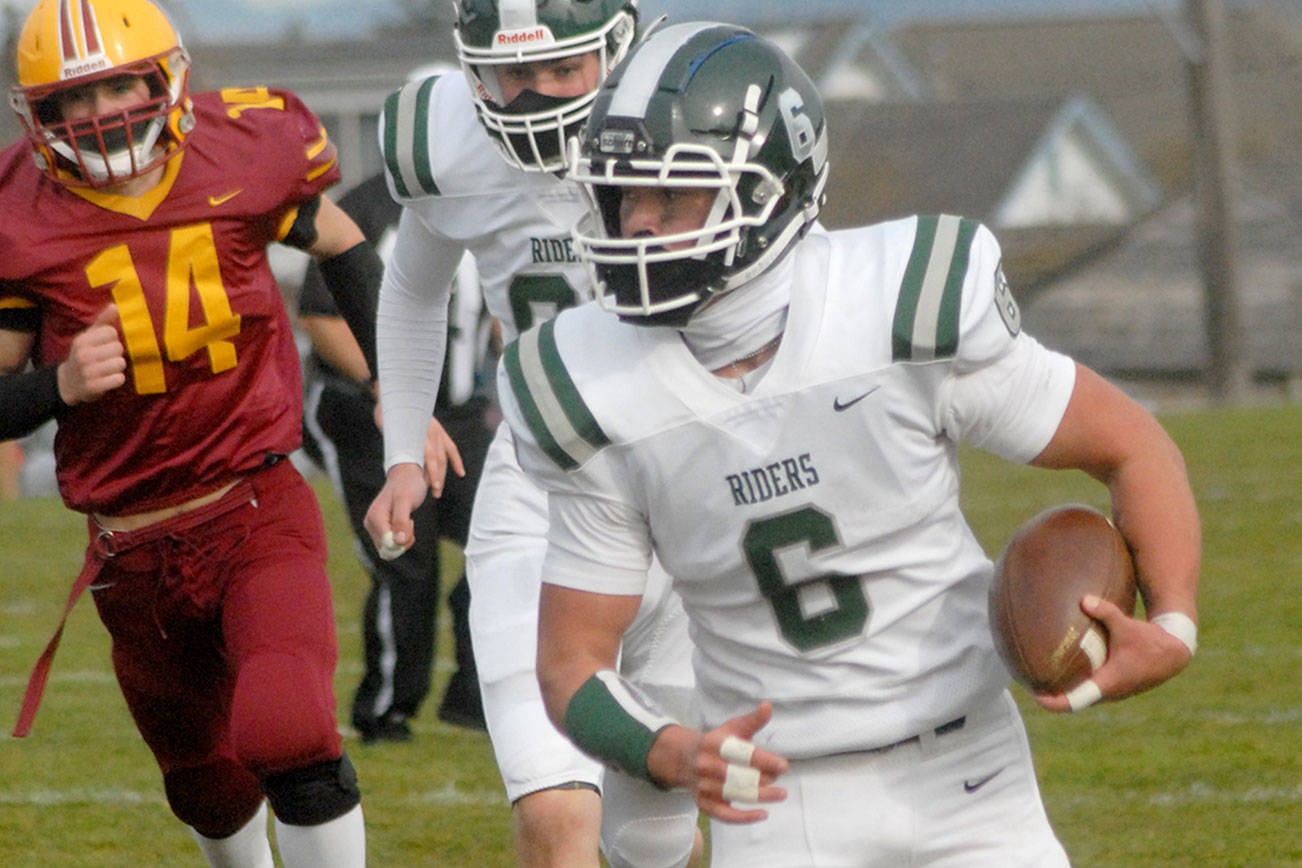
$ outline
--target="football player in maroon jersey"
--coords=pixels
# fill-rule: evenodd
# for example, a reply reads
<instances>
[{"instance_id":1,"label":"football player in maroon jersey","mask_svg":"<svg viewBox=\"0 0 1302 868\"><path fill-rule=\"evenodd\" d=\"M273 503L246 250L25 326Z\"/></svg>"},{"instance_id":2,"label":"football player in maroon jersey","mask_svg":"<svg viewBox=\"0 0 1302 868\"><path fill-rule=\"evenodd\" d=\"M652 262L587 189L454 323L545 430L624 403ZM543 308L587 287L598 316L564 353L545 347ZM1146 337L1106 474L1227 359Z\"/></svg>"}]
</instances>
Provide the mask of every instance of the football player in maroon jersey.
<instances>
[{"instance_id":1,"label":"football player in maroon jersey","mask_svg":"<svg viewBox=\"0 0 1302 868\"><path fill-rule=\"evenodd\" d=\"M266 257L268 243L282 241L313 253L374 365L372 311L380 264L356 225L322 193L340 178L335 149L317 118L291 92L259 87L190 94L187 55L165 14L147 0L39 0L19 36L13 101L28 138L0 152L0 437L16 437L53 416L58 422L55 452L60 493L68 507L87 514L90 544L67 606L88 586L113 643L113 665L130 713L159 763L170 808L190 826L210 866L272 867L264 799L274 811L278 845L285 866L361 866L366 855L359 789L336 727L332 677L337 655L322 522L315 494L284 457L299 445L302 386L290 322ZM34 671L15 734L28 732L62 624Z\"/></svg>"}]
</instances>

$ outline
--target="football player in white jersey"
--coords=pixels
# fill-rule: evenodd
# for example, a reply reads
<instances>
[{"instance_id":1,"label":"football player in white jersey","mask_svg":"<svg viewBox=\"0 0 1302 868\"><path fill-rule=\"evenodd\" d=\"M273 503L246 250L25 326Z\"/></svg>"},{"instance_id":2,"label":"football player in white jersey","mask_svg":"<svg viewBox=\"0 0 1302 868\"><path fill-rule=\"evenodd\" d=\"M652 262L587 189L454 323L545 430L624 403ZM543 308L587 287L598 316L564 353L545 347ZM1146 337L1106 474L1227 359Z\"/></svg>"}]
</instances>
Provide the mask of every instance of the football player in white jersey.
<instances>
[{"instance_id":1,"label":"football player in white jersey","mask_svg":"<svg viewBox=\"0 0 1302 868\"><path fill-rule=\"evenodd\" d=\"M599 83L633 43L637 22L636 0L459 0L455 35L462 71L410 83L386 100L380 134L391 192L404 205L395 246L383 283L377 320L387 482L368 513L367 526L377 543L396 553L412 543L411 512L432 481L421 469L441 467L443 455L424 446L446 339L448 286L464 251L475 256L486 309L499 320L505 340L591 296L588 274L571 249L570 231L586 210L577 186L564 178L564 143L584 122ZM476 496L466 553L471 592L470 624L487 725L512 808L518 862L523 866L598 866L598 840L612 866L682 866L700 846L696 807L689 794L666 792L622 774L612 774L576 749L547 719L535 673L537 606L547 526L546 497L518 468L508 427L502 425L488 455ZM623 645L621 671L660 699L693 716L694 693L685 615L661 569Z\"/></svg>"},{"instance_id":2,"label":"football player in white jersey","mask_svg":"<svg viewBox=\"0 0 1302 868\"><path fill-rule=\"evenodd\" d=\"M1044 813L1023 727L989 634L986 597L993 567L960 513L957 443L964 440L1018 462L1083 469L1109 486L1115 516L1137 559L1151 621L1130 618L1106 602L1081 601L1111 632L1110 656L1093 678L1094 695L1035 697L1055 711L1146 690L1177 674L1192 657L1200 543L1196 510L1178 450L1150 415L1096 374L1026 336L1000 268L1000 248L987 228L954 216L920 216L830 233L816 225L828 170L823 105L810 79L775 46L738 27L697 22L657 30L608 76L570 161L570 174L589 194L594 219L576 230L575 249L594 269L601 302L567 311L509 345L498 373L503 410L514 431L522 466L549 491L550 528L540 612L538 673L551 716L586 752L662 786L688 788L711 818L712 866L1065 865L1068 860ZM635 612L653 552L673 577L691 622L704 725L697 729L634 688L614 669L619 636Z\"/></svg>"}]
</instances>

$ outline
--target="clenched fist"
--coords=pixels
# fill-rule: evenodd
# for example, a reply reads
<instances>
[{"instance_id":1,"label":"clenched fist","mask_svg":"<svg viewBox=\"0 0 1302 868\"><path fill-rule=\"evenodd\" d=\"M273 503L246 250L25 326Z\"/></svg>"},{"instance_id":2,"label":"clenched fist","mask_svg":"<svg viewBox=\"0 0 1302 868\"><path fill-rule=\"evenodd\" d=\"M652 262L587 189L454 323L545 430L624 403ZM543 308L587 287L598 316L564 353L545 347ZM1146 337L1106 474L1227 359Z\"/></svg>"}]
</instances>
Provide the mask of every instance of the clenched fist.
<instances>
[{"instance_id":1,"label":"clenched fist","mask_svg":"<svg viewBox=\"0 0 1302 868\"><path fill-rule=\"evenodd\" d=\"M68 406L96 400L107 392L124 384L127 364L124 347L117 328L118 312L116 304L110 304L100 311L92 323L73 339L68 356L58 367L57 374L60 397Z\"/></svg>"}]
</instances>

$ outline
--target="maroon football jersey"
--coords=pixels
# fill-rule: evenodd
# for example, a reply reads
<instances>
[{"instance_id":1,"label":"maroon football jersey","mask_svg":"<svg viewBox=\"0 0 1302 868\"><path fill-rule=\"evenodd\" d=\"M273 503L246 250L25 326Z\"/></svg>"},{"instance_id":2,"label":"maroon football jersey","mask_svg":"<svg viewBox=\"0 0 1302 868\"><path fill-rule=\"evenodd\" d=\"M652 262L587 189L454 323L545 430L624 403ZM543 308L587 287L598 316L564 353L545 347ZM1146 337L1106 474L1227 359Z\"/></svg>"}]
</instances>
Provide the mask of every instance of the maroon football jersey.
<instances>
[{"instance_id":1,"label":"maroon football jersey","mask_svg":"<svg viewBox=\"0 0 1302 868\"><path fill-rule=\"evenodd\" d=\"M64 501L71 509L116 514L141 512L189 500L262 463L267 452L287 453L298 446L301 432L301 376L290 322L268 262L266 246L287 233L300 205L340 179L336 151L317 118L292 93L268 88L234 88L194 96L195 125L185 149L168 163L163 181L143 197L130 198L54 183L36 169L25 141L0 154L0 305L34 304L42 315L35 362L48 365L65 359L72 339L108 304L116 301L128 360L127 384L60 416L55 446L58 481Z\"/></svg>"}]
</instances>

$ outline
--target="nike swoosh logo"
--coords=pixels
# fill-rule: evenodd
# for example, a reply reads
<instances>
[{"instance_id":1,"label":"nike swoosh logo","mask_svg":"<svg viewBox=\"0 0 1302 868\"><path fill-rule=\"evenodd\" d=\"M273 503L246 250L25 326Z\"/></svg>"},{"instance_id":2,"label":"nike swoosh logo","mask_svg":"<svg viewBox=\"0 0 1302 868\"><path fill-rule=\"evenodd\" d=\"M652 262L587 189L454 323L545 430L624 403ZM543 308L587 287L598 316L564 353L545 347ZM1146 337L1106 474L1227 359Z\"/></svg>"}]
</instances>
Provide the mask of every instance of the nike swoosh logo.
<instances>
[{"instance_id":1,"label":"nike swoosh logo","mask_svg":"<svg viewBox=\"0 0 1302 868\"><path fill-rule=\"evenodd\" d=\"M994 772L982 777L972 780L964 780L964 791L971 794L983 787L1001 773L1005 769L1001 768Z\"/></svg>"},{"instance_id":2,"label":"nike swoosh logo","mask_svg":"<svg viewBox=\"0 0 1302 868\"><path fill-rule=\"evenodd\" d=\"M843 403L839 398L834 398L833 410L837 412L842 412L861 401L878 390L881 386L875 386L862 394Z\"/></svg>"},{"instance_id":3,"label":"nike swoosh logo","mask_svg":"<svg viewBox=\"0 0 1302 868\"><path fill-rule=\"evenodd\" d=\"M242 188L220 196L210 195L207 200L211 206L216 207L232 199L242 193Z\"/></svg>"},{"instance_id":4,"label":"nike swoosh logo","mask_svg":"<svg viewBox=\"0 0 1302 868\"><path fill-rule=\"evenodd\" d=\"M116 585L116 582L109 582L107 583L100 583L90 584L88 588L91 592L99 590L110 588Z\"/></svg>"}]
</instances>

